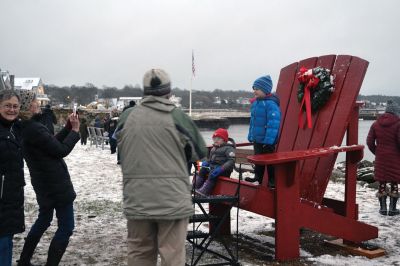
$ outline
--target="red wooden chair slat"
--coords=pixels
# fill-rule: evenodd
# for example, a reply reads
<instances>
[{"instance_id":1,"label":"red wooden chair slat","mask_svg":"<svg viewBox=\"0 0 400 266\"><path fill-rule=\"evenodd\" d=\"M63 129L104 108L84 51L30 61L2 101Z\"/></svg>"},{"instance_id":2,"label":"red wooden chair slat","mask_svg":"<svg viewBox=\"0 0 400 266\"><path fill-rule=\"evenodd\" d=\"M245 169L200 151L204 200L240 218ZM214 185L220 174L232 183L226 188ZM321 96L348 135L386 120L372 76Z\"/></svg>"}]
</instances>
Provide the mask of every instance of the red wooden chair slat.
<instances>
[{"instance_id":1,"label":"red wooden chair slat","mask_svg":"<svg viewBox=\"0 0 400 266\"><path fill-rule=\"evenodd\" d=\"M313 114L312 113L313 127L310 129L305 126L302 130L301 127L298 131L296 142L293 150L303 150L311 148L310 145L311 140L313 140L313 137L318 138L324 135L320 132L316 130L318 125L324 123L324 118L323 114L326 113L333 114L334 110L327 105L320 111ZM300 182L300 186L301 194L304 198L304 191L308 186L308 184L312 179L315 167L309 164L308 165L308 161L300 162L300 175L302 178ZM337 55L329 55L318 58L316 66L320 66L331 70L335 61ZM323 145L311 147L313 148L322 146ZM324 142L322 140L321 144ZM321 117L321 119L318 118Z\"/></svg>"},{"instance_id":2,"label":"red wooden chair slat","mask_svg":"<svg viewBox=\"0 0 400 266\"><path fill-rule=\"evenodd\" d=\"M332 118L336 113L338 102L343 100L340 96L342 88L342 81L346 75L348 64L346 61L342 61L342 55L336 58L336 63L333 67L333 62L329 62L325 67L330 69L335 77L335 90L326 104L322 109L318 111L318 120L313 125L312 131L313 135L309 138L310 142L308 146L309 149L321 147L326 147L325 142L326 136L331 129L330 128ZM315 201L317 197L313 196L314 187L317 187L317 191L326 189L322 186L326 186L325 182L317 182L325 178L329 179L330 172L328 176L321 177L321 173L315 171L319 160L320 159L306 160L302 166L301 174L302 178L301 185L301 194L303 198ZM337 66L341 66L339 71L337 71ZM311 191L310 190L310 186L314 186ZM332 155L331 161L332 160L335 155ZM312 130L306 129L305 131L310 131ZM341 137L337 136L338 140ZM334 130L334 131L336 135L336 130ZM317 175L318 179L315 178Z\"/></svg>"},{"instance_id":3,"label":"red wooden chair slat","mask_svg":"<svg viewBox=\"0 0 400 266\"><path fill-rule=\"evenodd\" d=\"M281 100L286 95L282 92L290 89L290 97L287 106L281 104L282 116L282 125L281 129L279 142L277 146L277 151L288 151L292 150L296 140L298 128L298 119L297 115L299 110L299 106L297 98L297 90L299 83L294 74L291 78L292 88L284 87L277 87L277 94ZM297 65L303 66L309 68L313 68L317 62L317 58L313 57L299 62ZM297 74L298 68L296 72Z\"/></svg>"},{"instance_id":4,"label":"red wooden chair slat","mask_svg":"<svg viewBox=\"0 0 400 266\"><path fill-rule=\"evenodd\" d=\"M316 124L314 131L320 133L313 136L309 148L322 147L326 147L327 143L325 143L327 136L332 129L335 136L340 139L338 144L332 144L339 146L343 137L339 135L336 129L337 125L333 125L332 122L333 116L338 114L332 112L328 112L325 110L337 110L338 100L342 100L341 93L346 75L351 61L351 56L338 56L332 71L332 73L335 77L335 92L332 94L330 99L320 114L321 122ZM306 176L311 176L314 178L310 182L302 187L302 196L310 200L319 202L322 200L319 196L323 190L325 192L327 184L326 178L328 181L331 173L326 171L324 172L315 172L320 159L314 159L306 162L307 167L303 168L303 174ZM329 167L333 164L336 158L336 155L331 155L331 158L324 158ZM355 101L353 98L351 101Z\"/></svg>"},{"instance_id":5,"label":"red wooden chair slat","mask_svg":"<svg viewBox=\"0 0 400 266\"><path fill-rule=\"evenodd\" d=\"M327 147L336 145L340 146L346 131L350 117L350 113L354 107L359 91L351 88L360 88L368 66L368 62L362 59L356 57L352 57L350 66L348 71L341 91L340 98L343 99L340 107L336 109L336 112L332 119L330 124L331 126L326 138L324 145ZM329 181L329 177L332 171L335 160L337 156L333 156L331 160L324 158L319 161L316 171L321 174L316 177L321 189L312 194L318 202L322 199Z\"/></svg>"},{"instance_id":6,"label":"red wooden chair slat","mask_svg":"<svg viewBox=\"0 0 400 266\"><path fill-rule=\"evenodd\" d=\"M278 95L280 99L280 105L282 116L282 121L279 132L282 132L282 126L284 123L285 117L286 111L287 113L287 108L289 105L290 96L292 92L292 89L295 88L294 84L296 73L297 73L298 65L297 63L292 63L294 64L289 65L281 70L280 73L280 78L277 84L277 92L279 91ZM279 139L278 142L279 144Z\"/></svg>"}]
</instances>

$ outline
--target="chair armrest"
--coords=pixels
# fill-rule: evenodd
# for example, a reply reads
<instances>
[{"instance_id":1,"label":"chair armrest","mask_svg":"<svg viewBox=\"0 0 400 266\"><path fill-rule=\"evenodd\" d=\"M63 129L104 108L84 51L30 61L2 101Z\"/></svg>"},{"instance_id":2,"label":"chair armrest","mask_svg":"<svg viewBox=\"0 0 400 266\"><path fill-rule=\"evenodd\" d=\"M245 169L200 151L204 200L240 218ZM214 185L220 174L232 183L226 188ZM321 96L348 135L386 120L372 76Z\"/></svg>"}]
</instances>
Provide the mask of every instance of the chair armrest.
<instances>
[{"instance_id":1,"label":"chair armrest","mask_svg":"<svg viewBox=\"0 0 400 266\"><path fill-rule=\"evenodd\" d=\"M242 147L253 146L253 143L245 142L243 143L237 143L235 144L236 148L238 147ZM210 149L214 146L212 145L208 145L207 148Z\"/></svg>"},{"instance_id":2,"label":"chair armrest","mask_svg":"<svg viewBox=\"0 0 400 266\"><path fill-rule=\"evenodd\" d=\"M350 146L344 146L340 147L336 146L319 148L316 148L308 150L290 151L284 152L279 152L267 154L263 154L247 156L248 161L255 164L264 165L278 164L283 163L296 161L301 160L310 159L327 156L333 154L341 152L352 152L356 153L356 157L362 159L363 153L364 145L352 145Z\"/></svg>"},{"instance_id":3,"label":"chair armrest","mask_svg":"<svg viewBox=\"0 0 400 266\"><path fill-rule=\"evenodd\" d=\"M242 147L249 146L253 146L253 143L247 142L243 142L245 143L236 143L236 147Z\"/></svg>"}]
</instances>

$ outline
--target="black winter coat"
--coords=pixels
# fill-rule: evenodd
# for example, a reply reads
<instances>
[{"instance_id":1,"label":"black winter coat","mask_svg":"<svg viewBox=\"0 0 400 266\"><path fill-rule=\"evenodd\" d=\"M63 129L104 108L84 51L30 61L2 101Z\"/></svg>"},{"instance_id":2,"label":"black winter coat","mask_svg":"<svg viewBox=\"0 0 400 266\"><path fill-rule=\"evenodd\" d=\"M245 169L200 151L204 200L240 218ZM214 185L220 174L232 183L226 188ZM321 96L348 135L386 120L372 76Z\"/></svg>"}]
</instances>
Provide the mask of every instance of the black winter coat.
<instances>
[{"instance_id":1,"label":"black winter coat","mask_svg":"<svg viewBox=\"0 0 400 266\"><path fill-rule=\"evenodd\" d=\"M65 205L73 202L76 196L70 177L67 166L63 159L71 152L75 145L79 140L79 133L64 128L55 136L42 124L39 121L41 116L35 116L31 119L23 122L22 131L22 138L23 154L29 169L32 183L39 205L52 207Z\"/></svg>"},{"instance_id":2,"label":"black winter coat","mask_svg":"<svg viewBox=\"0 0 400 266\"><path fill-rule=\"evenodd\" d=\"M79 128L81 138L83 139L87 139L88 135L88 128L86 122L82 122L80 125L80 130Z\"/></svg>"},{"instance_id":3,"label":"black winter coat","mask_svg":"<svg viewBox=\"0 0 400 266\"><path fill-rule=\"evenodd\" d=\"M105 132L106 130L109 134L109 136L113 136L112 135L114 132L117 126L118 122L118 120L108 119L106 123L105 124Z\"/></svg>"},{"instance_id":4,"label":"black winter coat","mask_svg":"<svg viewBox=\"0 0 400 266\"><path fill-rule=\"evenodd\" d=\"M15 123L9 128L5 126L0 121L0 237L7 235L11 235L25 231L24 216L24 188L25 184L24 179L23 164L23 160L19 136L20 128L19 130L18 122Z\"/></svg>"},{"instance_id":5,"label":"black winter coat","mask_svg":"<svg viewBox=\"0 0 400 266\"><path fill-rule=\"evenodd\" d=\"M57 124L57 119L53 111L54 110L52 110L48 108L44 108L40 117L40 121L48 128L53 135L54 135L54 124Z\"/></svg>"}]
</instances>

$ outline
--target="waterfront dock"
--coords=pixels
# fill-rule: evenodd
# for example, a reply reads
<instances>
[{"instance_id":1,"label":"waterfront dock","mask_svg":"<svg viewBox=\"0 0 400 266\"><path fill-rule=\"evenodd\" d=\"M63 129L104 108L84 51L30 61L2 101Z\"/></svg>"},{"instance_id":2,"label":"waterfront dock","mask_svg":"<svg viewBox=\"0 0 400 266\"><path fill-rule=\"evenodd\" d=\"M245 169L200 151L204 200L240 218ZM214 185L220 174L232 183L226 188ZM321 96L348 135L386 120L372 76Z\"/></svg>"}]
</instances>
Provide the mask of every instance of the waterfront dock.
<instances>
[{"instance_id":1,"label":"waterfront dock","mask_svg":"<svg viewBox=\"0 0 400 266\"><path fill-rule=\"evenodd\" d=\"M224 109L196 109L192 111L192 115L191 117L197 126L202 129L206 129L229 128L230 125L249 124L250 122L250 111L243 111ZM359 114L359 119L364 120L376 120L378 116L382 114L384 110L377 109L373 109L361 108ZM88 109L86 110L79 110L79 113L89 121L91 121L97 116L101 118L108 114L110 114L110 110L94 110ZM71 111L68 107L63 109L56 109L54 110L58 118L63 122ZM184 110L187 114L188 114L188 110Z\"/></svg>"},{"instance_id":2,"label":"waterfront dock","mask_svg":"<svg viewBox=\"0 0 400 266\"><path fill-rule=\"evenodd\" d=\"M198 127L200 128L215 129L220 127L227 128L231 125L238 124L250 124L250 112L225 109L197 109L192 111L192 118L195 122ZM375 120L384 113L384 109L374 108L361 108L359 114L359 120Z\"/></svg>"},{"instance_id":3,"label":"waterfront dock","mask_svg":"<svg viewBox=\"0 0 400 266\"><path fill-rule=\"evenodd\" d=\"M191 117L198 127L204 129L229 128L230 125L237 124L249 124L250 120L250 112L239 111L226 109L197 109L192 112Z\"/></svg>"},{"instance_id":4,"label":"waterfront dock","mask_svg":"<svg viewBox=\"0 0 400 266\"><path fill-rule=\"evenodd\" d=\"M359 112L359 119L366 120L375 120L386 111L385 110L384 108L361 108Z\"/></svg>"}]
</instances>

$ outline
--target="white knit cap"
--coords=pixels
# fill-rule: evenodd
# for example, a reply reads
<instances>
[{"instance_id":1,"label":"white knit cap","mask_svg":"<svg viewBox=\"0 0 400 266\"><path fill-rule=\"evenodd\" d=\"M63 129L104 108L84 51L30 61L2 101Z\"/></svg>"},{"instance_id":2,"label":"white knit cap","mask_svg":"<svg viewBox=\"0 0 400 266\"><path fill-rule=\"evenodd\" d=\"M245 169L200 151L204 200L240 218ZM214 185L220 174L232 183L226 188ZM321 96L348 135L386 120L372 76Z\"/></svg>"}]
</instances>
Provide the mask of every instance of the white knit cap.
<instances>
[{"instance_id":1,"label":"white knit cap","mask_svg":"<svg viewBox=\"0 0 400 266\"><path fill-rule=\"evenodd\" d=\"M144 74L143 81L144 95L148 95L161 96L169 94L171 91L171 83L169 75L163 70L161 69L151 69Z\"/></svg>"}]
</instances>

